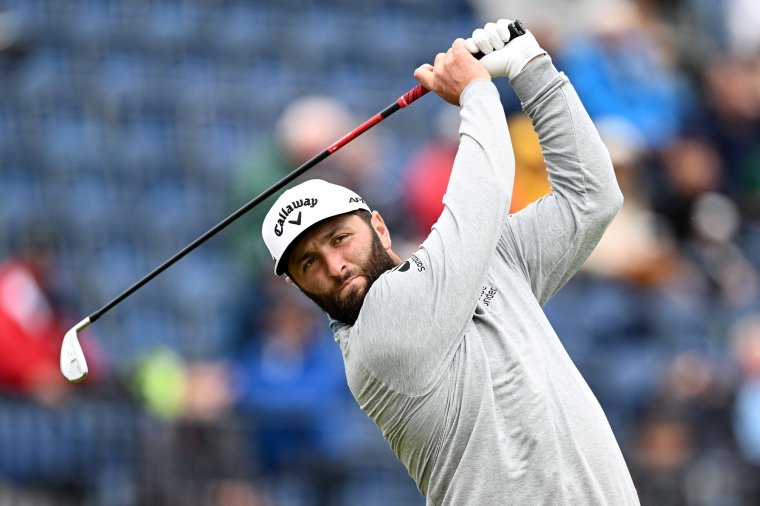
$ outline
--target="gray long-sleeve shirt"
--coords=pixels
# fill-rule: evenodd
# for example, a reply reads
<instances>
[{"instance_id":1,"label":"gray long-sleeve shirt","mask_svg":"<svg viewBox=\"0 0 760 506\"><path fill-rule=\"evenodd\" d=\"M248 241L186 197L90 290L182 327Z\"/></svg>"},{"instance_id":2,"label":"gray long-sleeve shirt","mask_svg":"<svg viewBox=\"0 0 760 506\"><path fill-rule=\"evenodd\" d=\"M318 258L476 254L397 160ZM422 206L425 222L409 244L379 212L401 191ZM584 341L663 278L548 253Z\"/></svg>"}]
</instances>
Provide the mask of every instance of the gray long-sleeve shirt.
<instances>
[{"instance_id":1,"label":"gray long-sleeve shirt","mask_svg":"<svg viewBox=\"0 0 760 506\"><path fill-rule=\"evenodd\" d=\"M550 176L553 192L514 215L507 215L514 176L513 153L496 86L487 81L474 81L462 94L460 146L444 200L445 209L430 235L408 262L380 277L370 288L356 323L351 327L332 321L332 327L343 354L349 387L361 408L374 420L430 505L634 505L639 503L628 469L600 405L567 354L540 307L580 268L623 202L607 152L568 80L545 58L531 64L511 82L538 133Z\"/></svg>"}]
</instances>

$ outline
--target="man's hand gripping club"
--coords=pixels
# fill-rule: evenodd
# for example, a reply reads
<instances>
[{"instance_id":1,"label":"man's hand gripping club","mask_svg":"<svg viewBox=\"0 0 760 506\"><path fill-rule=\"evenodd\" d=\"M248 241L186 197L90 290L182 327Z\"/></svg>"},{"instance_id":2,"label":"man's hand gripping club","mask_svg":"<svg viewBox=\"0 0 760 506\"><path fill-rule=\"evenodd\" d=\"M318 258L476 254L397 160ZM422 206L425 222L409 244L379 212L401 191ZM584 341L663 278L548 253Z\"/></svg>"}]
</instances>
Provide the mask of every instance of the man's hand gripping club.
<instances>
[{"instance_id":1,"label":"man's hand gripping club","mask_svg":"<svg viewBox=\"0 0 760 506\"><path fill-rule=\"evenodd\" d=\"M439 53L436 57L433 65L425 64L416 69L414 76L424 88L434 92L451 104L458 105L461 93L473 80L500 77L514 78L534 59L547 53L539 45L533 35L528 30L521 36L512 40L509 28L511 20L502 19L494 23L487 23L483 28L475 30L468 40L457 39L446 53ZM485 55L479 61L471 55L479 52Z\"/></svg>"},{"instance_id":2,"label":"man's hand gripping club","mask_svg":"<svg viewBox=\"0 0 760 506\"><path fill-rule=\"evenodd\" d=\"M476 29L465 42L467 48L472 54L480 52L484 55L479 62L487 69L492 77L505 77L510 80L516 77L530 62L547 52L540 46L531 32L527 30L519 37L512 37L509 28L513 20L501 19L494 23L488 23L481 29Z\"/></svg>"},{"instance_id":3,"label":"man's hand gripping club","mask_svg":"<svg viewBox=\"0 0 760 506\"><path fill-rule=\"evenodd\" d=\"M445 53L437 53L433 65L424 64L415 70L414 76L424 88L434 92L450 104L459 105L459 100L463 91L471 82L481 79L490 79L491 77L488 71L468 50L463 39L459 38L455 40L451 48Z\"/></svg>"}]
</instances>

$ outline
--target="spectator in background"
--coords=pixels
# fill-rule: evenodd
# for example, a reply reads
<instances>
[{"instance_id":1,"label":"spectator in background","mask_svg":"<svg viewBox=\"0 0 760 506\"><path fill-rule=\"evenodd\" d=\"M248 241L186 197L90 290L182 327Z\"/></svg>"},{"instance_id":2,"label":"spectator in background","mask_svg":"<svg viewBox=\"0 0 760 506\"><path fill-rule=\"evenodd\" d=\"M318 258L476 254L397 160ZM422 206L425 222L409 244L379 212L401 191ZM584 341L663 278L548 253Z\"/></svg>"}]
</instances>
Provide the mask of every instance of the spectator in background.
<instances>
[{"instance_id":1,"label":"spectator in background","mask_svg":"<svg viewBox=\"0 0 760 506\"><path fill-rule=\"evenodd\" d=\"M674 57L669 48L656 35L662 27L647 24L639 9L627 2L617 2L597 10L592 27L585 32L595 34L590 37L578 36L567 40L559 59L559 65L573 81L592 118L598 120L612 117L624 119L636 128L650 149L658 149L674 139L681 130L686 113L690 106L690 91L682 77L674 67Z\"/></svg>"},{"instance_id":2,"label":"spectator in background","mask_svg":"<svg viewBox=\"0 0 760 506\"><path fill-rule=\"evenodd\" d=\"M324 96L305 96L291 103L282 114L277 124L272 138L264 139L254 145L248 155L241 161L231 190L232 204L236 208L253 198L353 129L357 123L343 104L332 98ZM313 178L325 177L340 184L351 185L366 191L370 196L384 191L376 186L375 155L371 133L352 142L311 170L307 176ZM271 259L258 233L252 233L251 229L258 231L266 210L265 206L252 210L244 220L249 225L232 232L233 250L241 266L254 266L253 277L258 278L258 269L263 267L270 268ZM282 192L278 192L271 199L275 198ZM389 198L386 194L382 200Z\"/></svg>"},{"instance_id":3,"label":"spectator in background","mask_svg":"<svg viewBox=\"0 0 760 506\"><path fill-rule=\"evenodd\" d=\"M712 146L703 139L682 137L664 147L660 159L662 164L658 171L661 178L653 204L656 211L667 220L679 241L684 241L693 234L692 217L696 201L705 193L719 190L722 186L723 168L722 161Z\"/></svg>"},{"instance_id":4,"label":"spectator in background","mask_svg":"<svg viewBox=\"0 0 760 506\"><path fill-rule=\"evenodd\" d=\"M412 156L405 171L403 184L405 205L413 222L410 228L411 240L415 247L427 236L443 210L442 198L446 191L451 170L459 145L458 122L458 112L449 108L440 108L435 120L435 137L419 149Z\"/></svg>"},{"instance_id":5,"label":"spectator in background","mask_svg":"<svg viewBox=\"0 0 760 506\"><path fill-rule=\"evenodd\" d=\"M98 386L106 388L104 358L86 332L80 335L80 342L87 354L91 372L87 384L74 388L63 378L59 368L62 338L74 321L56 285L53 253L56 237L48 224L32 221L12 241L12 255L0 264L0 484L10 488L0 491L0 502L14 504L80 504L86 491L102 498L106 492L113 494L109 504L124 506L125 489L130 487L131 463L122 451L131 438L121 432L129 425L129 418L102 422L110 431L95 422L94 412L106 412L100 406L92 408L88 401ZM114 443L113 433L119 433L118 443ZM2 494L9 490L10 498Z\"/></svg>"},{"instance_id":6,"label":"spectator in background","mask_svg":"<svg viewBox=\"0 0 760 506\"><path fill-rule=\"evenodd\" d=\"M708 297L709 291L707 279L694 262L684 255L666 221L652 210L647 173L650 158L644 140L629 123L619 120L598 121L599 132L610 153L616 176L625 197L623 206L583 268L583 282L569 285L554 305L550 305L553 324L566 332L569 350L602 403L617 433L625 436L634 428L627 424L658 393L658 377L678 350L689 347L706 348L709 334L711 310ZM581 311L586 317L576 317Z\"/></svg>"},{"instance_id":7,"label":"spectator in background","mask_svg":"<svg viewBox=\"0 0 760 506\"><path fill-rule=\"evenodd\" d=\"M649 187L647 183L648 153L645 140L636 127L621 118L597 121L597 126L604 142L610 153L618 182L625 197L623 206L584 267L586 271L602 276L634 283L645 283L664 275L665 271L672 271L672 260L673 245L669 243L668 232L662 227L658 218L652 211Z\"/></svg>"},{"instance_id":8,"label":"spectator in background","mask_svg":"<svg viewBox=\"0 0 760 506\"><path fill-rule=\"evenodd\" d=\"M446 108L441 110L436 120L436 136L416 152L410 160L404 176L405 206L409 211L408 216L413 218L409 255L428 234L443 211L443 198L459 144L457 111ZM514 213L551 191L547 176L545 163L537 135L533 129L530 119L524 113L520 112L509 116L507 120L515 158L515 177L510 212ZM401 257L405 257L406 248L402 245L399 249Z\"/></svg>"},{"instance_id":9,"label":"spectator in background","mask_svg":"<svg viewBox=\"0 0 760 506\"><path fill-rule=\"evenodd\" d=\"M698 269L709 285L705 295L709 301L710 313L713 322L728 327L727 321L744 311L756 309L760 299L760 282L757 271L738 245L741 220L740 211L737 205L724 191L727 174L723 159L707 138L682 137L663 150L659 158L662 164L658 173L662 179L654 199L654 207L658 214L664 217L674 232L683 253Z\"/></svg>"},{"instance_id":10,"label":"spectator in background","mask_svg":"<svg viewBox=\"0 0 760 506\"><path fill-rule=\"evenodd\" d=\"M723 172L721 189L740 203L744 213L754 220L758 213L756 194L760 185L760 77L760 33L757 28L760 17L760 3L753 0L682 0L681 15L675 28L685 34L681 44L681 58L701 88L704 108L700 117L689 126L688 132L704 138L720 158Z\"/></svg>"},{"instance_id":11,"label":"spectator in background","mask_svg":"<svg viewBox=\"0 0 760 506\"><path fill-rule=\"evenodd\" d=\"M231 207L237 208L262 192L353 129L358 123L344 104L331 97L319 95L302 96L290 103L281 114L271 137L259 139L241 161L233 178L230 191ZM267 287L260 285L259 273L270 270L271 259L259 232L267 206L259 206L248 213L237 227L231 227L228 232L232 254L241 273L238 301L231 310L232 324L230 334L233 348L250 343L252 329L260 324L256 317L266 311ZM379 175L376 165L376 152L372 133L366 133L312 168L305 177L323 177L341 184L352 185L365 191L368 197L376 198L382 202L394 199L394 193L378 183ZM272 203L282 190L269 198Z\"/></svg>"},{"instance_id":12,"label":"spectator in background","mask_svg":"<svg viewBox=\"0 0 760 506\"><path fill-rule=\"evenodd\" d=\"M636 0L642 4L654 4L657 8L653 14L663 16L678 27L686 36L683 41L684 52L693 54L695 61L704 63L704 55L719 53L726 55L741 56L756 54L760 46L760 32L756 29L760 24L760 4L755 0L672 0L668 2L653 0Z\"/></svg>"},{"instance_id":13,"label":"spectator in background","mask_svg":"<svg viewBox=\"0 0 760 506\"><path fill-rule=\"evenodd\" d=\"M760 185L760 92L760 49L755 55L738 57L730 55L721 55L711 60L703 70L705 100L707 108L706 116L699 126L709 138L722 161L725 174L724 189L737 197L746 205L751 204L750 200L757 196Z\"/></svg>"},{"instance_id":14,"label":"spectator in background","mask_svg":"<svg viewBox=\"0 0 760 506\"><path fill-rule=\"evenodd\" d=\"M275 284L273 279L263 285L262 294L264 302L252 327L248 328L248 339L234 353L231 359L232 380L228 387L235 398L235 411L247 428L247 454L251 457L254 470L275 494L285 491L291 498L302 494L303 504L326 505L335 503L335 497L350 483L372 486L377 478L368 469L363 477L352 469L354 465L367 466L368 461L378 462L395 472L402 485L408 485L402 468L371 420L358 410L347 386L340 352L335 346L331 332L324 324L324 316L301 294L284 285ZM393 491L383 491L375 499L393 496ZM336 430L335 419L341 420L340 428ZM300 484L293 489L293 476Z\"/></svg>"},{"instance_id":15,"label":"spectator in background","mask_svg":"<svg viewBox=\"0 0 760 506\"><path fill-rule=\"evenodd\" d=\"M693 349L676 354L660 374L658 392L642 411L641 420L637 427L634 454L634 473L643 504L661 505L680 504L697 506L755 504L750 498L757 493L756 480L743 462L734 440L731 424L732 381L722 356L708 352L698 352Z\"/></svg>"},{"instance_id":16,"label":"spectator in background","mask_svg":"<svg viewBox=\"0 0 760 506\"><path fill-rule=\"evenodd\" d=\"M551 188L538 136L534 130L529 117L521 112L509 116L507 120L514 151L515 161L515 178L512 199L510 207L510 213L514 213L522 209L532 202L550 193Z\"/></svg>"},{"instance_id":17,"label":"spectator in background","mask_svg":"<svg viewBox=\"0 0 760 506\"><path fill-rule=\"evenodd\" d=\"M341 357L335 347L328 329L323 324L323 318L300 293L269 285L265 291L266 301L259 315L259 323L249 330L249 339L234 355L233 392L237 399L238 409L251 426L251 450L264 470L271 475L286 469L317 473L322 466L325 471L330 458L340 447L333 434L335 416L351 400L346 386ZM351 432L351 428L342 427L341 432Z\"/></svg>"},{"instance_id":18,"label":"spectator in background","mask_svg":"<svg viewBox=\"0 0 760 506\"><path fill-rule=\"evenodd\" d=\"M730 52L738 56L747 55L756 55L760 49L760 30L757 29L760 24L760 4L755 0L727 0L725 8L725 16L728 39L728 47Z\"/></svg>"},{"instance_id":19,"label":"spectator in background","mask_svg":"<svg viewBox=\"0 0 760 506\"><path fill-rule=\"evenodd\" d=\"M731 321L744 313L760 309L760 275L737 244L737 237L740 224L740 217L737 204L723 194L710 192L702 194L694 204L692 220L693 235L685 247L685 252L700 268L712 285L713 304L718 311L713 311L713 321L720 324L725 328L729 326Z\"/></svg>"},{"instance_id":20,"label":"spectator in background","mask_svg":"<svg viewBox=\"0 0 760 506\"><path fill-rule=\"evenodd\" d=\"M685 479L689 465L694 453L694 438L689 425L681 415L674 413L653 413L638 424L635 439L635 449L632 458L631 471L642 505L678 506L687 505Z\"/></svg>"},{"instance_id":21,"label":"spectator in background","mask_svg":"<svg viewBox=\"0 0 760 506\"><path fill-rule=\"evenodd\" d=\"M733 328L730 335L730 343L733 359L738 369L738 384L733 414L733 424L739 449L744 458L760 470L760 315L752 314L738 321Z\"/></svg>"},{"instance_id":22,"label":"spectator in background","mask_svg":"<svg viewBox=\"0 0 760 506\"><path fill-rule=\"evenodd\" d=\"M521 0L469 0L480 20L496 19L503 17L505 12L514 13L514 17L524 22L543 43L545 39L549 41L547 49L552 53L556 53L556 47L565 43L570 39L580 33L587 33L589 27L596 18L599 11L628 4L630 0L535 0L528 2Z\"/></svg>"},{"instance_id":23,"label":"spectator in background","mask_svg":"<svg viewBox=\"0 0 760 506\"><path fill-rule=\"evenodd\" d=\"M0 388L7 391L28 395L45 404L55 404L69 387L59 370L60 350L63 335L70 326L71 317L67 312L56 289L52 261L52 232L47 226L37 224L21 234L14 254L0 264ZM85 334L81 337L82 345L86 347L93 378L97 379L102 359Z\"/></svg>"}]
</instances>

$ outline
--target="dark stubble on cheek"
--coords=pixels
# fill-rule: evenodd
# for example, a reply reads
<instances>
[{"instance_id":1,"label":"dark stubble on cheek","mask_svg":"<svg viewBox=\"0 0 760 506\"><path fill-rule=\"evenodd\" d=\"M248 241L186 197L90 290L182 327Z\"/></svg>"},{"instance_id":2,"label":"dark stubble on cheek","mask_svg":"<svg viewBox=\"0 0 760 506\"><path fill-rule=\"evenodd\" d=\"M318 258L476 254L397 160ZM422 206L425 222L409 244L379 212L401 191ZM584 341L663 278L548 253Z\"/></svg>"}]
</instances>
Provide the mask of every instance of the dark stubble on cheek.
<instances>
[{"instance_id":1,"label":"dark stubble on cheek","mask_svg":"<svg viewBox=\"0 0 760 506\"><path fill-rule=\"evenodd\" d=\"M337 287L325 294L310 293L299 286L302 292L314 302L333 319L351 325L355 324L367 293L374 282L385 272L395 267L395 264L387 252L383 247L377 234L373 232L370 253L364 265L360 265L360 271L355 270L347 273L337 284L338 288L345 281L353 276L360 275L366 278L367 282L364 288L351 287L341 298Z\"/></svg>"}]
</instances>

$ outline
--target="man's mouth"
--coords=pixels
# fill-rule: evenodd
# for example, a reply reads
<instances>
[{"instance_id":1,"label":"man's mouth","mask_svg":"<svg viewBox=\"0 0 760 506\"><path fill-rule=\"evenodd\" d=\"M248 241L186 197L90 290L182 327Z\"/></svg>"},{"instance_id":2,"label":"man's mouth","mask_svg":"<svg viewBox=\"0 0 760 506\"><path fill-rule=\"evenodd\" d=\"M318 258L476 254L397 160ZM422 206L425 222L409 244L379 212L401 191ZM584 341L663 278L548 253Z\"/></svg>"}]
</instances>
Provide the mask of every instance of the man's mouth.
<instances>
[{"instance_id":1,"label":"man's mouth","mask_svg":"<svg viewBox=\"0 0 760 506\"><path fill-rule=\"evenodd\" d=\"M339 288L338 292L342 294L344 291L352 286L359 280L360 276L356 275L357 276L352 276L347 279L347 280L343 282Z\"/></svg>"}]
</instances>

